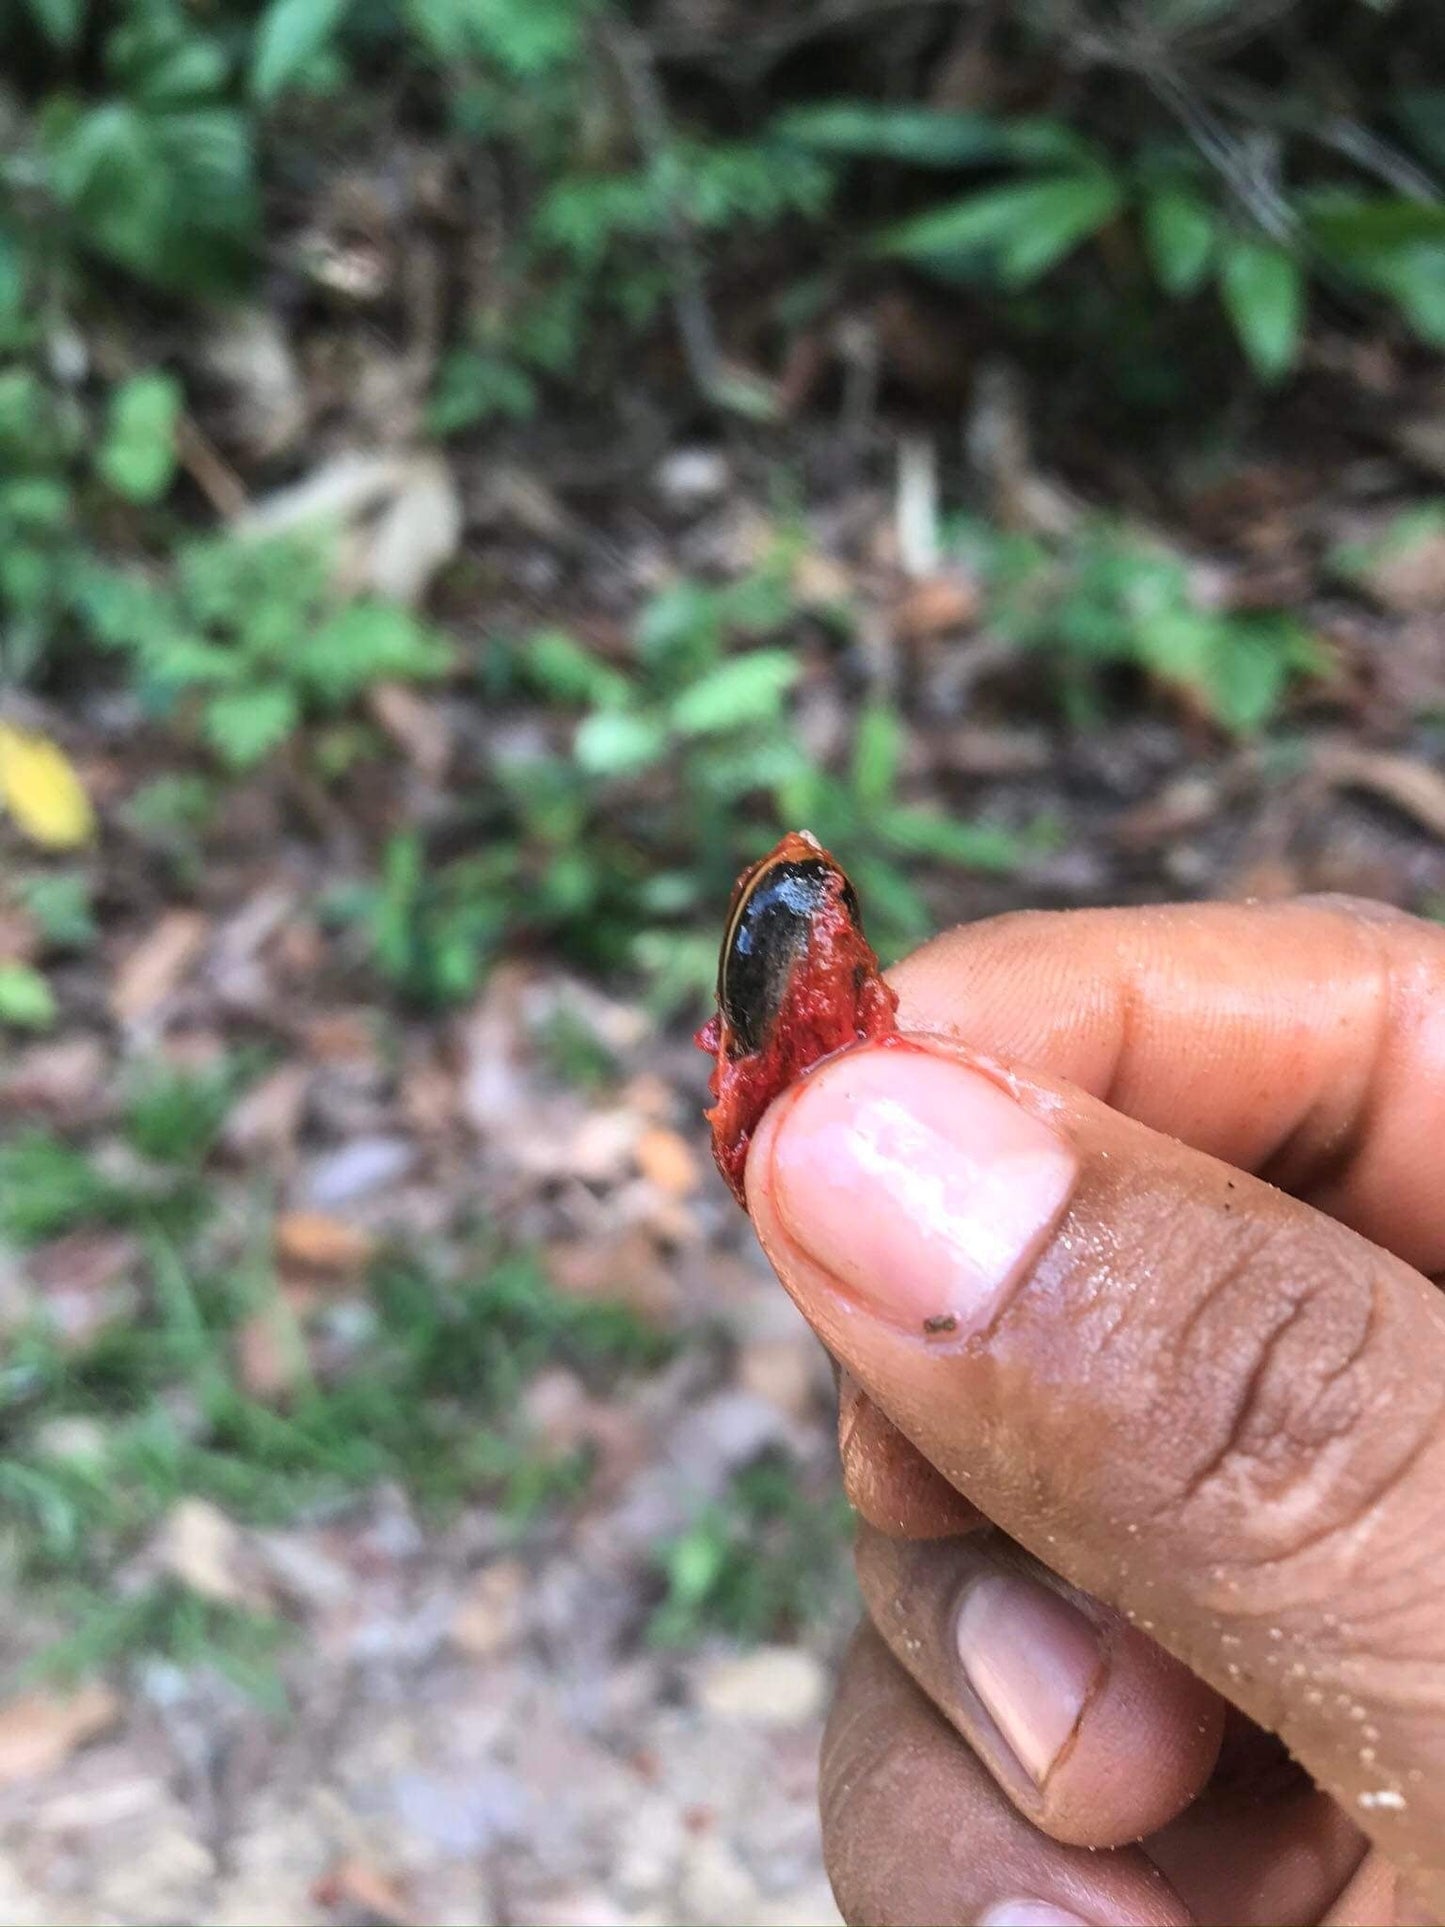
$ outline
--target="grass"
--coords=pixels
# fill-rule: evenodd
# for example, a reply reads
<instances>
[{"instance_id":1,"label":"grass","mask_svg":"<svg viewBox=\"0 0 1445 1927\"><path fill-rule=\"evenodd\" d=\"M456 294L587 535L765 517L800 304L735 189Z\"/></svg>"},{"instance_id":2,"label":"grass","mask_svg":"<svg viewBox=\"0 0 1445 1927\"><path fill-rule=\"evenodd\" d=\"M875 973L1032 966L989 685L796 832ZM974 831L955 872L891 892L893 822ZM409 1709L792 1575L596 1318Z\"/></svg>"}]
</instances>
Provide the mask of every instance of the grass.
<instances>
[{"instance_id":1,"label":"grass","mask_svg":"<svg viewBox=\"0 0 1445 1927\"><path fill-rule=\"evenodd\" d=\"M262 1255L217 1260L204 1163L238 1074L233 1064L196 1076L152 1074L139 1078L128 1101L123 1140L136 1172L118 1179L87 1150L44 1132L29 1132L0 1147L0 1235L22 1245L85 1229L122 1225L142 1242L143 1307L74 1350L37 1318L13 1339L0 1378L0 1574L57 1615L64 1630L37 1665L67 1675L149 1652L187 1663L204 1656L252 1686L264 1687L280 1628L266 1616L214 1604L161 1577L118 1594L114 1573L154 1538L174 1506L188 1497L210 1501L239 1524L266 1527L326 1515L385 1481L398 1484L437 1521L467 1502L491 1502L520 1530L544 1508L578 1498L590 1473L585 1455L549 1453L518 1418L526 1385L543 1364L563 1362L595 1382L657 1366L672 1343L622 1307L567 1299L550 1288L533 1257L479 1233L461 1278L445 1279L422 1259L384 1254L357 1295L320 1312L336 1363L323 1372L307 1367L305 1339ZM291 1330L300 1369L286 1395L269 1400L249 1392L236 1363L239 1333L258 1313Z\"/></svg>"},{"instance_id":2,"label":"grass","mask_svg":"<svg viewBox=\"0 0 1445 1927\"><path fill-rule=\"evenodd\" d=\"M794 1465L771 1454L736 1472L722 1498L703 1507L687 1528L659 1550L657 1564L665 1589L648 1628L653 1643L677 1647L691 1646L711 1631L748 1643L794 1631L831 1612L850 1591L851 1510L840 1492L822 1499L805 1488Z\"/></svg>"}]
</instances>

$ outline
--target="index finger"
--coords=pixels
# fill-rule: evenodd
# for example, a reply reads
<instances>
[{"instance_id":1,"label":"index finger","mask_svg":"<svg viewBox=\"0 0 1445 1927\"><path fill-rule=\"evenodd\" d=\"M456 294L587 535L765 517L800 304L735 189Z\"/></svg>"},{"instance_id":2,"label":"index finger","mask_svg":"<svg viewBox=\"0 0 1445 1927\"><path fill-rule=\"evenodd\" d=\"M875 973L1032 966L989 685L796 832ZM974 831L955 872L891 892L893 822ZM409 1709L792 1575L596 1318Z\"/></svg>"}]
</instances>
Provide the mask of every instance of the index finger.
<instances>
[{"instance_id":1,"label":"index finger","mask_svg":"<svg viewBox=\"0 0 1445 1927\"><path fill-rule=\"evenodd\" d=\"M889 973L901 997L900 1022L912 1034L940 1036L1071 1082L1119 1111L1304 1198L1428 1273L1445 1269L1445 1187L1440 1178L1440 1145L1445 1142L1445 929L1380 904L1326 898L1264 904L1213 903L1128 909L1019 913L951 930Z\"/></svg>"}]
</instances>

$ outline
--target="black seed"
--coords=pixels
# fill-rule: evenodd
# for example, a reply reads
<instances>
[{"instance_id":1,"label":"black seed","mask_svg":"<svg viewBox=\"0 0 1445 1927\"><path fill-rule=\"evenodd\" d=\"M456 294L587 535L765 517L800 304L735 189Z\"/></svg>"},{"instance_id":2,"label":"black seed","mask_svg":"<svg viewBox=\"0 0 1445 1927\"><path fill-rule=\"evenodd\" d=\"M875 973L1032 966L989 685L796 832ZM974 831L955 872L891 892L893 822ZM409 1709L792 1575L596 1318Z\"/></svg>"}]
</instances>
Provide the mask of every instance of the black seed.
<instances>
[{"instance_id":1,"label":"black seed","mask_svg":"<svg viewBox=\"0 0 1445 1927\"><path fill-rule=\"evenodd\" d=\"M957 1317L951 1314L941 1314L926 1318L923 1322L923 1331L929 1335L935 1335L953 1332L957 1329Z\"/></svg>"},{"instance_id":2,"label":"black seed","mask_svg":"<svg viewBox=\"0 0 1445 1927\"><path fill-rule=\"evenodd\" d=\"M841 874L821 858L779 862L764 869L738 904L719 959L718 1001L731 1035L732 1056L752 1054L763 1046L777 1017L795 965L805 953L813 919L828 901L830 882ZM855 923L858 918L857 899L845 878L838 897Z\"/></svg>"}]
</instances>

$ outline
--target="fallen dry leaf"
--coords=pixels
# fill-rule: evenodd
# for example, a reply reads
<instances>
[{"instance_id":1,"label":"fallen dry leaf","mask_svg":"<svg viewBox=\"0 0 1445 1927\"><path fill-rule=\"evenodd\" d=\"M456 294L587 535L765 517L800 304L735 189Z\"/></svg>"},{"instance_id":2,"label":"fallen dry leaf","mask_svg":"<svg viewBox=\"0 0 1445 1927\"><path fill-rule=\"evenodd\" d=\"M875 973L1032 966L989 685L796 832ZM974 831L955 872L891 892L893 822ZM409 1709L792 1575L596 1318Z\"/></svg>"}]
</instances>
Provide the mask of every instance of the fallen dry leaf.
<instances>
[{"instance_id":1,"label":"fallen dry leaf","mask_svg":"<svg viewBox=\"0 0 1445 1927\"><path fill-rule=\"evenodd\" d=\"M446 774L452 755L452 735L440 706L421 697L413 690L401 684L389 683L376 686L369 692L368 705L376 720L422 775L433 781L440 781Z\"/></svg>"},{"instance_id":2,"label":"fallen dry leaf","mask_svg":"<svg viewBox=\"0 0 1445 1927\"><path fill-rule=\"evenodd\" d=\"M64 1348L79 1348L92 1342L102 1330L134 1312L139 1301L134 1278L143 1254L137 1240L125 1232L82 1229L48 1242L29 1254L25 1268L39 1299L47 1323Z\"/></svg>"},{"instance_id":3,"label":"fallen dry leaf","mask_svg":"<svg viewBox=\"0 0 1445 1927\"><path fill-rule=\"evenodd\" d=\"M93 1684L66 1696L40 1692L25 1695L0 1707L0 1788L48 1775L64 1763L72 1753L113 1726L123 1712L120 1697L104 1685Z\"/></svg>"},{"instance_id":4,"label":"fallen dry leaf","mask_svg":"<svg viewBox=\"0 0 1445 1927\"><path fill-rule=\"evenodd\" d=\"M247 1393L263 1403L276 1403L288 1397L308 1376L308 1364L297 1321L287 1300L277 1297L243 1320L234 1331L234 1349L237 1372Z\"/></svg>"},{"instance_id":5,"label":"fallen dry leaf","mask_svg":"<svg viewBox=\"0 0 1445 1927\"><path fill-rule=\"evenodd\" d=\"M854 578L844 566L827 555L814 550L805 550L794 564L792 578L793 592L801 604L817 608L848 603L855 591Z\"/></svg>"},{"instance_id":6,"label":"fallen dry leaf","mask_svg":"<svg viewBox=\"0 0 1445 1927\"><path fill-rule=\"evenodd\" d=\"M0 964L28 965L38 961L42 948L40 930L33 917L19 905L0 904Z\"/></svg>"},{"instance_id":7,"label":"fallen dry leaf","mask_svg":"<svg viewBox=\"0 0 1445 1927\"><path fill-rule=\"evenodd\" d=\"M0 806L7 809L20 831L33 842L47 849L70 850L90 841L95 829L94 817L86 791L68 758L55 742L0 721Z\"/></svg>"},{"instance_id":8,"label":"fallen dry leaf","mask_svg":"<svg viewBox=\"0 0 1445 1927\"><path fill-rule=\"evenodd\" d=\"M36 1045L18 1055L0 1081L0 1095L9 1121L23 1114L41 1114L60 1122L78 1122L101 1098L107 1067L106 1053L97 1038L79 1034L56 1042Z\"/></svg>"},{"instance_id":9,"label":"fallen dry leaf","mask_svg":"<svg viewBox=\"0 0 1445 1927\"><path fill-rule=\"evenodd\" d=\"M289 1153L299 1129L313 1075L305 1064L283 1064L245 1092L232 1109L225 1126L224 1137L228 1148L242 1156L263 1152L273 1155Z\"/></svg>"},{"instance_id":10,"label":"fallen dry leaf","mask_svg":"<svg viewBox=\"0 0 1445 1927\"><path fill-rule=\"evenodd\" d=\"M1438 837L1445 838L1445 776L1424 761L1404 755L1361 749L1343 743L1322 745L1313 757L1315 770L1333 786L1360 789L1392 804Z\"/></svg>"},{"instance_id":11,"label":"fallen dry leaf","mask_svg":"<svg viewBox=\"0 0 1445 1927\"><path fill-rule=\"evenodd\" d=\"M697 1190L700 1180L699 1163L692 1145L676 1131L660 1125L646 1129L638 1140L635 1154L638 1167L642 1174L668 1197L677 1198L689 1197Z\"/></svg>"},{"instance_id":12,"label":"fallen dry leaf","mask_svg":"<svg viewBox=\"0 0 1445 1927\"><path fill-rule=\"evenodd\" d=\"M200 1498L185 1498L168 1512L156 1547L161 1568L201 1597L221 1603L255 1608L266 1603L245 1571L246 1561L244 1538L238 1526L216 1506Z\"/></svg>"},{"instance_id":13,"label":"fallen dry leaf","mask_svg":"<svg viewBox=\"0 0 1445 1927\"><path fill-rule=\"evenodd\" d=\"M304 1045L309 1056L319 1062L354 1065L375 1063L377 1055L375 1023L366 1011L339 1010L321 1014L307 1023L304 1034Z\"/></svg>"},{"instance_id":14,"label":"fallen dry leaf","mask_svg":"<svg viewBox=\"0 0 1445 1927\"><path fill-rule=\"evenodd\" d=\"M319 1211L297 1210L282 1214L275 1227L276 1253L281 1262L307 1270L335 1274L355 1274L367 1265L375 1253L375 1240L367 1232L341 1219Z\"/></svg>"},{"instance_id":15,"label":"fallen dry leaf","mask_svg":"<svg viewBox=\"0 0 1445 1927\"><path fill-rule=\"evenodd\" d=\"M127 955L116 974L112 988L111 1008L122 1023L133 1024L147 1017L174 992L198 958L207 938L208 920L198 912L175 910L165 914L152 931Z\"/></svg>"},{"instance_id":16,"label":"fallen dry leaf","mask_svg":"<svg viewBox=\"0 0 1445 1927\"><path fill-rule=\"evenodd\" d=\"M1360 583L1368 595L1383 609L1404 614L1437 611L1445 607L1445 528L1430 527L1399 543L1386 540L1360 576Z\"/></svg>"},{"instance_id":17,"label":"fallen dry leaf","mask_svg":"<svg viewBox=\"0 0 1445 1927\"><path fill-rule=\"evenodd\" d=\"M935 575L915 584L896 606L893 625L904 641L928 641L965 629L973 623L979 612L981 599L978 587L971 579L958 573Z\"/></svg>"}]
</instances>

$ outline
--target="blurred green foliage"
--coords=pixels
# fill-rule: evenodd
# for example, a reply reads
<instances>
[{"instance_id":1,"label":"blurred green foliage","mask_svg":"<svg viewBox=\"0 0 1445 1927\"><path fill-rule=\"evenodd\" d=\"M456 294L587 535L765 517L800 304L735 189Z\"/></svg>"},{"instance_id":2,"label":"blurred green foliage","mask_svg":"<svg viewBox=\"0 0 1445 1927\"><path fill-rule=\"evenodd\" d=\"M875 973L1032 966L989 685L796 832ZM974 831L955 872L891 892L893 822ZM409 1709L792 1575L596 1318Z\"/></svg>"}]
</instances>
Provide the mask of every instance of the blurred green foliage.
<instances>
[{"instance_id":1,"label":"blurred green foliage","mask_svg":"<svg viewBox=\"0 0 1445 1927\"><path fill-rule=\"evenodd\" d=\"M841 1621L852 1593L848 1548L854 1527L851 1509L841 1493L831 1493L823 1502L801 1485L796 1467L775 1456L766 1456L734 1473L722 1498L703 1504L687 1527L659 1548L656 1562L664 1590L648 1629L653 1642L666 1646L689 1646L711 1632L750 1642L793 1634L812 1621L830 1615Z\"/></svg>"},{"instance_id":2,"label":"blurred green foliage","mask_svg":"<svg viewBox=\"0 0 1445 1927\"><path fill-rule=\"evenodd\" d=\"M525 1387L543 1364L563 1362L587 1378L623 1376L661 1363L670 1340L617 1305L559 1297L530 1258L478 1234L465 1277L441 1278L416 1257L383 1256L373 1272L344 1364L322 1381L306 1370L303 1341L271 1272L262 1217L253 1250L218 1259L205 1168L223 1113L249 1067L231 1059L200 1075L157 1066L138 1073L125 1097L124 1138L137 1163L126 1178L104 1173L84 1148L38 1130L0 1145L0 1236L23 1244L115 1224L128 1227L144 1247L142 1307L77 1345L38 1321L10 1337L0 1375L0 1568L53 1605L66 1631L41 1665L75 1672L144 1650L228 1665L251 1687L266 1681L260 1661L280 1637L275 1621L219 1610L157 1575L136 1594L118 1598L105 1582L117 1562L149 1542L181 1499L207 1499L240 1523L278 1525L391 1479L434 1510L485 1497L520 1525L540 1507L574 1498L586 1485L586 1460L544 1450L518 1416ZM259 1316L292 1335L297 1377L287 1397L262 1399L248 1391L236 1357L242 1329Z\"/></svg>"}]
</instances>

